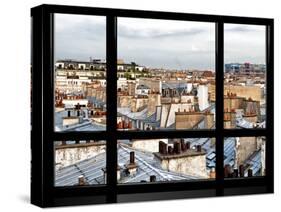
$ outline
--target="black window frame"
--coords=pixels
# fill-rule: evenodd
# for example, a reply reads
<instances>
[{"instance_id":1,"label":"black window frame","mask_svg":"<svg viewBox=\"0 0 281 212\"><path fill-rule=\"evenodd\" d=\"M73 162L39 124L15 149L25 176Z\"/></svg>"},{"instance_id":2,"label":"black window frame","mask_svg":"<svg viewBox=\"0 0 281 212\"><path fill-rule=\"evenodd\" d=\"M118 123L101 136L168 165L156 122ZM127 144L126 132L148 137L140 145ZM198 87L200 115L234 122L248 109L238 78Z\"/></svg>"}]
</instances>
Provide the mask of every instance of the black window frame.
<instances>
[{"instance_id":1,"label":"black window frame","mask_svg":"<svg viewBox=\"0 0 281 212\"><path fill-rule=\"evenodd\" d=\"M31 137L31 150L32 156L31 167L31 203L43 207L66 205L125 202L159 199L172 199L179 198L220 196L265 193L274 193L274 162L273 139L274 130L273 126L274 120L273 104L274 38L274 20L266 18L243 17L211 15L133 10L54 5L41 5L31 9L32 25L32 111L31 120L32 124ZM208 130L189 130L171 131L167 130L155 131L120 131L116 129L117 104L117 17L141 18L194 21L215 23L215 32L216 106L216 128ZM106 49L107 71L107 124L106 131L94 132L55 132L54 127L54 103L54 17L55 13L89 15L98 15L106 17ZM266 76L266 129L224 129L223 121L224 57L224 24L230 23L238 24L261 25L266 26L266 65L267 69ZM211 180L168 182L160 182L144 184L117 184L117 176L116 171L112 164L117 164L117 139L144 138L190 138L193 137L216 137L216 180ZM107 170L107 184L91 186L54 187L54 141L63 140L91 140L106 140L107 154L106 158ZM248 137L250 136L266 136L266 175L259 177L224 179L223 148L223 137Z\"/></svg>"}]
</instances>

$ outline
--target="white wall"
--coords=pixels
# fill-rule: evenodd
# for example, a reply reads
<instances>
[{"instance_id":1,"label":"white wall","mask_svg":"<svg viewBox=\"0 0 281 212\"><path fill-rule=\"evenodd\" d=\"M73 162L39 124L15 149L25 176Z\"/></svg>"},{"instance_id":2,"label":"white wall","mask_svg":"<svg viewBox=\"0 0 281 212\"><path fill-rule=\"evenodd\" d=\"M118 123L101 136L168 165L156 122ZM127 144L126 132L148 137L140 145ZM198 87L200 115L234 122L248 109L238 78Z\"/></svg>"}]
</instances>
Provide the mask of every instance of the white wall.
<instances>
[{"instance_id":1,"label":"white wall","mask_svg":"<svg viewBox=\"0 0 281 212\"><path fill-rule=\"evenodd\" d=\"M201 111L207 108L208 106L209 108L208 97L208 89L207 85L199 85L198 88L198 96L197 94L198 98L199 107L200 111Z\"/></svg>"},{"instance_id":2,"label":"white wall","mask_svg":"<svg viewBox=\"0 0 281 212\"><path fill-rule=\"evenodd\" d=\"M39 209L29 204L30 174L30 95L30 8L42 3L65 4L102 7L166 11L229 15L246 16L255 16L275 18L275 82L276 104L275 108L280 108L280 99L277 91L281 89L281 83L277 83L281 80L280 53L280 31L281 27L280 22L281 15L279 1L275 0L259 1L260 0L253 1L237 0L233 1L211 0L202 0L190 1L184 0L162 1L140 0L131 1L127 0L90 0L29 0L25 1L19 0L11 0L9 1L3 1L0 8L1 24L1 37L0 41L1 51L1 74L0 90L5 92L1 92L1 98L14 103L9 105L8 112L1 113L1 136L2 150L0 155L1 171L0 180L1 184L0 197L1 202L0 207L0 211L39 211ZM276 195L241 196L222 198L209 198L172 201L165 201L145 203L129 204L117 204L95 206L71 207L56 209L52 209L52 211L65 211L70 212L80 210L85 212L94 210L101 211L132 211L136 212L151 211L152 208L158 208L161 212L172 211L182 211L184 207L188 211L201 211L237 211L239 207L243 207L243 211L275 211L280 205L280 154L278 154L281 148L280 143L280 126L281 110L275 110L275 125L276 129L275 144L275 177ZM0 104L0 111L7 111L7 104Z\"/></svg>"}]
</instances>

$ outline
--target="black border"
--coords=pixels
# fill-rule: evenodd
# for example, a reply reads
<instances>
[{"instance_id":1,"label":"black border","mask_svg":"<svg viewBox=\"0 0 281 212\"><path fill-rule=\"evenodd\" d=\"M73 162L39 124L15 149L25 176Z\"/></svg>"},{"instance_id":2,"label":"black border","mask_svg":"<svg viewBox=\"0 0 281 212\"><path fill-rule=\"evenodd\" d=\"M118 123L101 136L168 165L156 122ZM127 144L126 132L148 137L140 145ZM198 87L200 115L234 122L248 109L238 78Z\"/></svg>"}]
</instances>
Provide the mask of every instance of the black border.
<instances>
[{"instance_id":1,"label":"black border","mask_svg":"<svg viewBox=\"0 0 281 212\"><path fill-rule=\"evenodd\" d=\"M32 155L31 168L31 203L41 207L49 207L65 205L91 204L125 202L182 198L203 197L266 193L274 193L273 132L274 115L273 106L274 34L274 20L265 18L243 17L195 14L131 10L57 5L41 5L31 9L32 25L32 112L31 149ZM216 46L215 50L216 60L216 129L195 131L186 130L176 131L168 131L122 132L116 130L117 103L111 99L116 99L117 93L117 77L116 73L117 61L117 17L127 17L161 19L210 22L215 24ZM53 83L53 69L54 65L53 56L54 52L53 27L54 13L62 13L86 15L97 15L106 16L106 27L107 33L106 37L107 81L107 129L103 132L54 132L54 116L49 114L54 114ZM223 129L223 90L224 68L224 23L259 25L266 25L266 45L267 85L266 129ZM194 137L216 137L216 170L216 180L184 181L169 183L158 183L121 185L117 184L116 172L112 164L117 164L117 139L142 138L165 138ZM54 172L53 141L65 139L77 140L94 139L107 140L107 153L107 164L108 176L106 185L81 187L54 187ZM266 176L236 179L223 179L223 138L231 136L265 136L267 140L266 153Z\"/></svg>"}]
</instances>

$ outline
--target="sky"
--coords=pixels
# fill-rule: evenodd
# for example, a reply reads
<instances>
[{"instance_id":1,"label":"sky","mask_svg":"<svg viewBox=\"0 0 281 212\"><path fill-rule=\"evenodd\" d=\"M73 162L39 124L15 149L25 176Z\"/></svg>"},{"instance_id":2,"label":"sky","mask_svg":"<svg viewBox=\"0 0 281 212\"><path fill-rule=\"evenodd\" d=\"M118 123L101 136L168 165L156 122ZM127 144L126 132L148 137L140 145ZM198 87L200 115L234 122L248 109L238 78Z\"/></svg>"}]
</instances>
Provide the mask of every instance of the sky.
<instances>
[{"instance_id":1,"label":"sky","mask_svg":"<svg viewBox=\"0 0 281 212\"><path fill-rule=\"evenodd\" d=\"M117 44L118 52L118 59L122 59L128 63L132 62L152 68L187 69L215 70L215 27L214 23L210 23L183 21L162 20L133 18L118 18L118 40ZM72 59L89 61L90 57L104 59L106 56L106 21L105 17L99 16L75 15L55 14L55 59ZM265 63L265 26L254 26L231 24L225 25L225 63L238 62Z\"/></svg>"}]
</instances>

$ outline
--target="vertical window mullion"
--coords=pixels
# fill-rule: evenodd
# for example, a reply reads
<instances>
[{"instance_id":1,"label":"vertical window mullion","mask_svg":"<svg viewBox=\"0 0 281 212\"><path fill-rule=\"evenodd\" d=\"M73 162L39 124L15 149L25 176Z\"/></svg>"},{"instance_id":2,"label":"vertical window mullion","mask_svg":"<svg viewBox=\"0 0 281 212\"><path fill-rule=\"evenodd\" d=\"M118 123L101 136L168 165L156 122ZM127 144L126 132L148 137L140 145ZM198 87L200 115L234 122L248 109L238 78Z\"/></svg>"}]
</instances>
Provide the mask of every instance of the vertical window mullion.
<instances>
[{"instance_id":1,"label":"vertical window mullion","mask_svg":"<svg viewBox=\"0 0 281 212\"><path fill-rule=\"evenodd\" d=\"M223 111L224 105L223 107L224 99L223 101L224 79L224 22L220 21L216 23L216 59L216 116L216 170L217 193L218 197L219 196L223 195L223 182L224 178L223 173L224 148L223 137L223 118L224 116Z\"/></svg>"},{"instance_id":2,"label":"vertical window mullion","mask_svg":"<svg viewBox=\"0 0 281 212\"><path fill-rule=\"evenodd\" d=\"M273 164L274 158L274 130L273 126L274 122L274 117L273 113L274 109L274 104L273 100L274 96L274 84L273 86L274 80L274 33L273 20L272 23L266 26L266 72L267 70L266 79L266 104L267 102L266 109L266 126L267 134L266 157L266 175L268 187L268 192L273 192L274 188L274 162Z\"/></svg>"},{"instance_id":3,"label":"vertical window mullion","mask_svg":"<svg viewBox=\"0 0 281 212\"><path fill-rule=\"evenodd\" d=\"M107 106L106 127L106 131L109 139L107 141L107 152L106 156L107 160L106 159L107 168L106 173L107 179L107 185L109 190L108 197L108 202L116 202L116 197L117 175L116 171L117 163L117 149L116 130L117 108L117 74L116 70L117 66L117 17L109 14L106 18L106 62L107 66L106 67L107 71L106 78L107 85L106 90Z\"/></svg>"}]
</instances>

